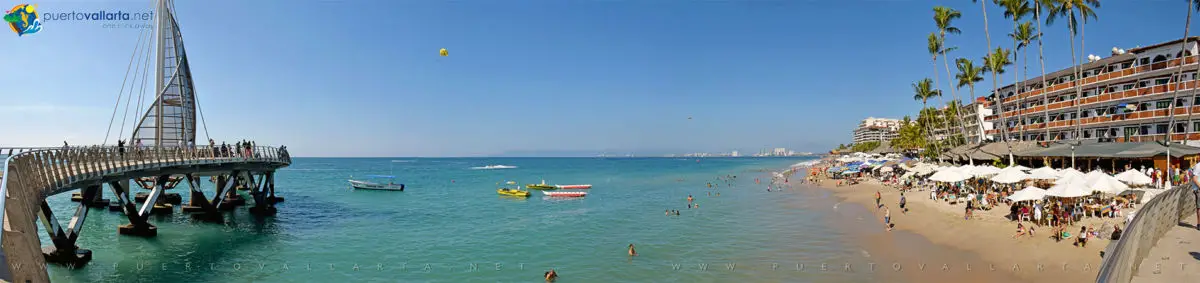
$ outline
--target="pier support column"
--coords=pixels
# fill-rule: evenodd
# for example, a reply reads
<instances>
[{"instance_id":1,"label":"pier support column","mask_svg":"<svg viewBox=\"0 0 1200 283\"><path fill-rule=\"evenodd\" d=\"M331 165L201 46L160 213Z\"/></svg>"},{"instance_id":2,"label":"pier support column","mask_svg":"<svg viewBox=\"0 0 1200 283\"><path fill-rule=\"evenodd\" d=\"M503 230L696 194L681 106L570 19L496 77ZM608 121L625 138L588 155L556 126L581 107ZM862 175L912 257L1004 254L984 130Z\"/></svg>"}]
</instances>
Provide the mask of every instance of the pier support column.
<instances>
[{"instance_id":1,"label":"pier support column","mask_svg":"<svg viewBox=\"0 0 1200 283\"><path fill-rule=\"evenodd\" d=\"M232 205L225 201L230 192L235 190L236 182L235 177L241 174L241 171L236 170L230 173L231 174L218 176L217 189L216 193L211 201L215 210L209 213L217 213L225 207L232 207Z\"/></svg>"},{"instance_id":2,"label":"pier support column","mask_svg":"<svg viewBox=\"0 0 1200 283\"><path fill-rule=\"evenodd\" d=\"M253 196L255 205L249 209L250 213L262 216L268 216L276 214L277 210L274 205L274 201L268 199L267 193L269 184L273 182L273 172L266 172L261 176L260 180L252 189L251 195Z\"/></svg>"},{"instance_id":3,"label":"pier support column","mask_svg":"<svg viewBox=\"0 0 1200 283\"><path fill-rule=\"evenodd\" d=\"M196 213L191 216L196 219L208 222L220 223L224 223L224 217L206 197L200 187L200 181L193 173L186 176L189 184L190 192L189 204L182 207L183 212ZM226 182L223 176L216 181L216 187L219 193L222 187L224 187Z\"/></svg>"},{"instance_id":4,"label":"pier support column","mask_svg":"<svg viewBox=\"0 0 1200 283\"><path fill-rule=\"evenodd\" d=\"M84 266L92 259L92 251L85 249L80 249L76 244L89 210L89 203L81 202L78 206L74 215L65 230L60 224L53 213L47 202L43 200L40 206L39 216L54 245L41 248L46 261L51 263L74 267ZM100 186L90 186L83 189L81 193L84 200L92 200L101 189Z\"/></svg>"},{"instance_id":5,"label":"pier support column","mask_svg":"<svg viewBox=\"0 0 1200 283\"><path fill-rule=\"evenodd\" d=\"M142 210L139 210L129 196L129 188L120 182L111 182L110 185L117 194L119 204L123 207L124 213L130 221L130 224L121 225L118 230L119 234L147 237L153 237L157 235L157 228L147 222L149 215L149 210L161 192L161 189L155 189L147 198L147 202L143 205Z\"/></svg>"},{"instance_id":6,"label":"pier support column","mask_svg":"<svg viewBox=\"0 0 1200 283\"><path fill-rule=\"evenodd\" d=\"M269 195L266 200L274 204L275 203L283 202L285 198L281 197L277 197L275 194L275 188L274 175L275 171L270 171L268 177L267 185L269 190Z\"/></svg>"}]
</instances>

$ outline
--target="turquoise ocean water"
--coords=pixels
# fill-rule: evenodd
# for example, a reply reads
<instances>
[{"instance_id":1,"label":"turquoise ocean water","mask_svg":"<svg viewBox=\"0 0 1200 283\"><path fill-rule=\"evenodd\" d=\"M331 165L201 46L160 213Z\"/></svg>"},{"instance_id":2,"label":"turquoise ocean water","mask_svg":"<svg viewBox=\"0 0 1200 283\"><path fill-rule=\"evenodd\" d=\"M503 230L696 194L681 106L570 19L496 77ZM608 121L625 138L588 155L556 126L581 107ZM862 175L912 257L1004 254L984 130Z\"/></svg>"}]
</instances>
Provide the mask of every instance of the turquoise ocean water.
<instances>
[{"instance_id":1,"label":"turquoise ocean water","mask_svg":"<svg viewBox=\"0 0 1200 283\"><path fill-rule=\"evenodd\" d=\"M95 252L91 264L74 270L52 265L49 269L54 282L537 282L544 271L554 267L561 275L559 282L871 282L870 274L808 272L818 263L856 258L860 251L847 241L844 232L831 227L829 209L805 209L830 205L807 194L766 192L767 170L780 170L805 158L647 158L296 158L292 166L277 172L277 193L285 198L276 217L257 219L241 208L226 215L227 224L200 223L181 213L150 218L159 228L158 236L150 239L117 235L115 227L128 222L122 214L93 208L78 244ZM544 179L551 184L593 184L589 197L581 199L546 199L538 193L528 199L497 196L496 182L536 183ZM405 192L353 191L345 182L350 175L389 174L390 167L407 187ZM51 197L51 204L61 221L67 221L76 204L69 201L69 193ZM715 178L728 175L738 176L731 187ZM640 255L630 259L625 246L635 244ZM700 208L687 209L686 198L693 195ZM510 169L472 169L489 165L516 166ZM681 216L664 216L665 209L681 210ZM795 271L796 262L808 265L806 272ZM706 188L706 182L721 183L716 189ZM211 196L212 184L204 181L205 190ZM51 243L43 233L43 246Z\"/></svg>"}]
</instances>

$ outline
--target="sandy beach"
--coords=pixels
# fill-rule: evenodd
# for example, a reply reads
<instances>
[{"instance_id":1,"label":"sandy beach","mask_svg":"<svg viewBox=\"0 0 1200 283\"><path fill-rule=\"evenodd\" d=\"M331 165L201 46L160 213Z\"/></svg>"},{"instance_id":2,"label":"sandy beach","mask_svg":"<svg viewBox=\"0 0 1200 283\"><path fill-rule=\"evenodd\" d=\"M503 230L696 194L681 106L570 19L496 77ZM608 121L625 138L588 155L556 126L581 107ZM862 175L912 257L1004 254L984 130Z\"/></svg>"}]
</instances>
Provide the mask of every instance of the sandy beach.
<instances>
[{"instance_id":1,"label":"sandy beach","mask_svg":"<svg viewBox=\"0 0 1200 283\"><path fill-rule=\"evenodd\" d=\"M913 191L906 194L908 213L901 213L898 203L900 196L898 189L871 182L864 182L856 185L836 187L836 180L824 180L823 183L792 184L792 189L812 189L816 187L831 191L841 201L837 205L843 210L847 204L855 205L873 214L873 223L881 235L864 238L863 246L882 257L912 263L907 265L927 264L925 271L915 270L901 273L917 282L1003 282L1014 279L1036 282L1085 282L1094 280L1101 261L1100 253L1110 241L1106 239L1090 239L1086 247L1075 247L1069 239L1058 243L1050 238L1050 227L1037 227L1035 237L1012 238L1016 231L1016 223L1003 218L1008 212L1008 206L1002 204L989 211L977 210L973 219L965 221L962 204L952 206L944 202L929 199L928 191ZM907 245L920 240L926 240L936 245L962 251L963 253L946 252L933 254L903 249ZM882 203L891 209L891 220L895 225L894 230L886 233L882 218L884 212L868 209L875 206L874 194L878 190L882 195ZM1089 226L1105 222L1116 223L1120 218L1087 218L1083 223ZM1078 232L1079 225L1066 228L1073 235ZM912 233L924 239L907 239L906 233ZM971 264L971 270L967 270L966 264Z\"/></svg>"}]
</instances>

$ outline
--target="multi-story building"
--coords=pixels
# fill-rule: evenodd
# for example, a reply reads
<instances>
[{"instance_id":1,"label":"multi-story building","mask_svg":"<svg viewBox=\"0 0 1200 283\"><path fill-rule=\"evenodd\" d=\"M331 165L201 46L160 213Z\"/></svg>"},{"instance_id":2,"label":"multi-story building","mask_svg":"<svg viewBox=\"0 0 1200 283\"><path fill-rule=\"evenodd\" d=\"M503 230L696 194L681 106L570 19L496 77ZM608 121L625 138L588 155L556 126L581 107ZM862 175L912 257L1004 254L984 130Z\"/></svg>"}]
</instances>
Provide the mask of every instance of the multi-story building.
<instances>
[{"instance_id":1,"label":"multi-story building","mask_svg":"<svg viewBox=\"0 0 1200 283\"><path fill-rule=\"evenodd\" d=\"M739 152L735 150L736 151L732 151L730 155L732 157L739 157Z\"/></svg>"},{"instance_id":2,"label":"multi-story building","mask_svg":"<svg viewBox=\"0 0 1200 283\"><path fill-rule=\"evenodd\" d=\"M785 148L775 148L772 153L774 157L775 156L782 156L786 155L787 151Z\"/></svg>"},{"instance_id":3,"label":"multi-story building","mask_svg":"<svg viewBox=\"0 0 1200 283\"><path fill-rule=\"evenodd\" d=\"M871 141L878 141L882 142L891 140L898 136L899 129L903 122L897 119L891 119L870 117L861 121L857 128L853 132L853 144Z\"/></svg>"},{"instance_id":4,"label":"multi-story building","mask_svg":"<svg viewBox=\"0 0 1200 283\"><path fill-rule=\"evenodd\" d=\"M971 143L986 142L992 140L994 136L986 132L995 128L991 122L985 122L986 118L994 113L993 109L984 104L985 99L980 98L975 102L961 107L962 111L963 122L966 130L966 140Z\"/></svg>"},{"instance_id":5,"label":"multi-story building","mask_svg":"<svg viewBox=\"0 0 1200 283\"><path fill-rule=\"evenodd\" d=\"M1181 51L1182 39L1124 50L1115 47L1110 57L1089 56L1090 60L1080 66L1081 78L1076 80L1072 67L1046 74L1045 81L1040 77L1008 85L999 90L1003 112L987 116L986 121L995 122L995 128L985 132L1001 137L1006 133L1011 140L1036 140L1097 139L1103 141L1155 141L1165 139L1173 116L1175 126L1171 140L1176 141L1200 139L1200 117L1193 118L1191 114L1200 111L1200 99L1197 95L1197 37L1191 37ZM997 106L992 98L986 103L991 107Z\"/></svg>"}]
</instances>

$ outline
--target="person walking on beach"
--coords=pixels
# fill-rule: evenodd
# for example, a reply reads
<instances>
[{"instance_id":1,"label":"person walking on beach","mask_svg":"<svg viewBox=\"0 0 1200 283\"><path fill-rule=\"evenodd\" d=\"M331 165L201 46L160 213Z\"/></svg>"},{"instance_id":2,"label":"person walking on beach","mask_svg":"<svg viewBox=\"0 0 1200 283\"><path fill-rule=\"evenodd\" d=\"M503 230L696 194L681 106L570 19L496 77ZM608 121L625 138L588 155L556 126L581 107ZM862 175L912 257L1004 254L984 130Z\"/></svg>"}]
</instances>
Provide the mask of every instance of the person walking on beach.
<instances>
[{"instance_id":1,"label":"person walking on beach","mask_svg":"<svg viewBox=\"0 0 1200 283\"><path fill-rule=\"evenodd\" d=\"M880 207L881 203L881 195L880 191L877 190L877 191L875 194L876 208Z\"/></svg>"},{"instance_id":2,"label":"person walking on beach","mask_svg":"<svg viewBox=\"0 0 1200 283\"><path fill-rule=\"evenodd\" d=\"M906 214L907 209L906 208L906 196L905 198L903 191L900 195L899 208L901 208L902 214Z\"/></svg>"},{"instance_id":3,"label":"person walking on beach","mask_svg":"<svg viewBox=\"0 0 1200 283\"><path fill-rule=\"evenodd\" d=\"M886 205L882 205L882 209L884 210L884 221L886 229L886 231L890 231L892 230L892 226L890 222L890 210Z\"/></svg>"}]
</instances>

